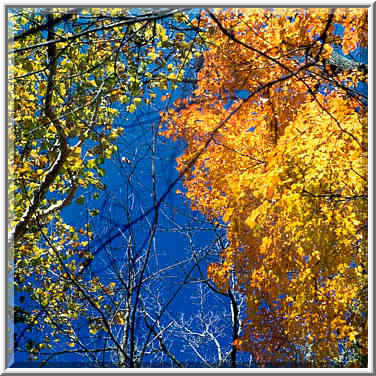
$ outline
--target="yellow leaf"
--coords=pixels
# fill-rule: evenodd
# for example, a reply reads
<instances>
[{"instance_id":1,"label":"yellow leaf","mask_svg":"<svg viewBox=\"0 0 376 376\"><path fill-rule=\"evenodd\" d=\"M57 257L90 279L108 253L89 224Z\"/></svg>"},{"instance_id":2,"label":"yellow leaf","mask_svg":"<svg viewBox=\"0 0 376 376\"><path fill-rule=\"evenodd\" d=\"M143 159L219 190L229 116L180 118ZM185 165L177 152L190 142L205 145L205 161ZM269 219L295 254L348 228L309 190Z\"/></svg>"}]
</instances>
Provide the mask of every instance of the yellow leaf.
<instances>
[{"instance_id":1,"label":"yellow leaf","mask_svg":"<svg viewBox=\"0 0 376 376\"><path fill-rule=\"evenodd\" d=\"M354 330L355 331L350 332L349 335L349 339L352 343L354 341L356 336L359 334L358 332Z\"/></svg>"},{"instance_id":2,"label":"yellow leaf","mask_svg":"<svg viewBox=\"0 0 376 376\"><path fill-rule=\"evenodd\" d=\"M258 214L259 216L258 210L254 210L251 214L246 220L245 223L248 227L252 229L255 226L256 222L255 223L257 216L258 218Z\"/></svg>"}]
</instances>

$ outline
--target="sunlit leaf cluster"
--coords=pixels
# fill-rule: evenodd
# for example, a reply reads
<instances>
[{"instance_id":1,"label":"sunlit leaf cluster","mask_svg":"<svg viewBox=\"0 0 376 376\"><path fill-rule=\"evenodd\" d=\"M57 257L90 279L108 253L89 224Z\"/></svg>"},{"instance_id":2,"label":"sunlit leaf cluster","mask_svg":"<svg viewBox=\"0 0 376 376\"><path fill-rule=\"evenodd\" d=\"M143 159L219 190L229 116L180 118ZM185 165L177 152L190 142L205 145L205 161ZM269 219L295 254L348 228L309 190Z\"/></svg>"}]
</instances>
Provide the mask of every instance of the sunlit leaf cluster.
<instances>
[{"instance_id":1,"label":"sunlit leaf cluster","mask_svg":"<svg viewBox=\"0 0 376 376\"><path fill-rule=\"evenodd\" d=\"M326 367L343 352L357 348L358 360L367 353L367 204L367 113L366 98L359 89L359 85L367 82L367 73L356 64L341 65L334 49L341 48L345 55L367 46L367 10L357 9L228 9L214 11L205 17L208 39L204 65L199 74L198 86L191 98L177 101L176 108L164 117L168 128L162 133L172 139L184 140L187 149L178 160L179 171L190 170L184 177L185 194L194 208L227 227L228 248L222 253L222 261L209 265L208 276L223 291L228 291L230 273L236 273L237 289L247 296L247 317L242 337L235 344L242 350L251 352L256 360L264 363L293 361Z\"/></svg>"},{"instance_id":2,"label":"sunlit leaf cluster","mask_svg":"<svg viewBox=\"0 0 376 376\"><path fill-rule=\"evenodd\" d=\"M77 324L86 318L90 334L101 336L101 330L109 331L108 322L115 327L123 325L127 315L121 313L120 306L124 301L113 299L115 283L84 274L93 258L89 244L94 238L89 218L99 215L99 208L90 208L88 217L81 228L67 222L61 214L62 210L72 204L86 205L89 197L98 197L97 191L104 191L105 162L118 154L118 137L126 137L124 126L114 121L121 113L127 120L140 106L153 104L157 96L177 88L185 76L185 66L199 51L201 42L196 40L198 33L190 24L189 16L175 10L101 8L97 9L59 9L15 8L9 10L9 147L9 243L14 259L13 266L15 289L22 299L21 306L27 305L30 309L25 311L16 305L17 323L24 323L28 332L36 329L48 334L39 344L29 342L28 350L34 360L39 351L65 335L70 348L81 342L75 330ZM103 311L107 312L109 319L104 324ZM186 27L188 32L178 32L177 27ZM168 27L172 19L176 28Z\"/></svg>"}]
</instances>

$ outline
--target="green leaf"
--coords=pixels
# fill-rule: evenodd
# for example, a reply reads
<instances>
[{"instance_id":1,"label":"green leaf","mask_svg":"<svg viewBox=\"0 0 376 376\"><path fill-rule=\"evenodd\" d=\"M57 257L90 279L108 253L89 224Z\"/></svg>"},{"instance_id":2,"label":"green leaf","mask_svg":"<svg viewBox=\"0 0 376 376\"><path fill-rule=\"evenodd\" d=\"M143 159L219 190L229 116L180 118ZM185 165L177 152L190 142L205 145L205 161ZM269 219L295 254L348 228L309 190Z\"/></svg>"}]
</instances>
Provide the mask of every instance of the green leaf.
<instances>
[{"instance_id":1,"label":"green leaf","mask_svg":"<svg viewBox=\"0 0 376 376\"><path fill-rule=\"evenodd\" d=\"M87 162L87 167L90 168L94 168L97 166L97 162L96 159L92 159Z\"/></svg>"},{"instance_id":2,"label":"green leaf","mask_svg":"<svg viewBox=\"0 0 376 376\"><path fill-rule=\"evenodd\" d=\"M89 214L92 216L97 216L99 214L99 210L97 208L93 208L95 209L90 210Z\"/></svg>"},{"instance_id":3,"label":"green leaf","mask_svg":"<svg viewBox=\"0 0 376 376\"><path fill-rule=\"evenodd\" d=\"M98 168L97 171L99 176L101 177L105 176L105 170L101 168Z\"/></svg>"},{"instance_id":4,"label":"green leaf","mask_svg":"<svg viewBox=\"0 0 376 376\"><path fill-rule=\"evenodd\" d=\"M76 204L81 205L83 205L85 200L84 196L82 195L80 196L75 200Z\"/></svg>"}]
</instances>

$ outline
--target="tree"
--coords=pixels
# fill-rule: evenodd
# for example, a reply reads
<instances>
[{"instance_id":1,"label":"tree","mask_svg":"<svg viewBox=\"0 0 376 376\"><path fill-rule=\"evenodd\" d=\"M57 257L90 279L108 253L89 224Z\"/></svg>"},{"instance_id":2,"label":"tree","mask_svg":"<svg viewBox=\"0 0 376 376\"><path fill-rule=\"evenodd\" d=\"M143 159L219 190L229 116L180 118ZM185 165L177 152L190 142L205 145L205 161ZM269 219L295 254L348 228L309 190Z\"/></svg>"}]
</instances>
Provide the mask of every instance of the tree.
<instances>
[{"instance_id":1,"label":"tree","mask_svg":"<svg viewBox=\"0 0 376 376\"><path fill-rule=\"evenodd\" d=\"M14 281L14 345L17 359L26 359L24 352L41 366L85 365L91 367L143 367L158 366L179 367L192 366L186 361L195 360L200 365L237 365L237 351L231 343L238 335L241 299L234 291L218 292L203 273L208 263L218 258L223 231L200 216L183 215L169 200L168 194L182 176L166 177L168 170L173 171L174 158L162 151L166 139L158 134L159 112L167 108L171 97L178 92L189 92L196 80L196 71L202 48L202 36L199 29L181 9L156 10L140 9L41 9L13 8L9 10L10 40L10 92L9 135L10 139L9 172L9 245L13 254L10 271ZM216 310L209 335L206 330L201 335L216 345L221 340L220 348L213 357L205 343L200 345L200 359L195 358L190 337L176 335L202 329L194 319L180 327L179 317L185 310L174 307L181 294L191 294L193 284L202 294L200 309ZM181 253L166 257L160 237L162 232L181 235ZM192 239L200 232L206 232L213 241L204 246L195 244ZM176 345L177 341L191 349L187 356ZM213 296L224 296L224 303L214 305Z\"/></svg>"},{"instance_id":2,"label":"tree","mask_svg":"<svg viewBox=\"0 0 376 376\"><path fill-rule=\"evenodd\" d=\"M162 25L156 22L178 12L178 10L170 10L136 16L122 14L118 9L98 11L72 11L67 15L54 18L59 9L44 14L25 9L12 15L10 21L15 29L21 25L26 29L15 35L13 48L10 52L15 54L11 77L13 107L10 115L13 122L10 137L15 146L12 170L11 192L16 192L10 209L14 209L14 217L10 223L12 230L9 236L9 243L18 243L29 229L30 222L37 216L41 222L51 219L52 214L69 205L78 187L92 184L100 186L97 179L105 174L100 166L105 158L109 158L116 150L109 140L116 139L122 131L122 127L112 128L112 121L119 111L113 102L129 103L126 111L133 112L142 101L150 102L155 96L152 89L157 86L168 88L168 82L181 79L184 75L183 64L192 52L187 49L170 53L165 61L162 48L173 44ZM172 73L168 76L160 70L170 61L169 69ZM48 190L55 196L47 199ZM89 150L85 150L86 143L90 145Z\"/></svg>"},{"instance_id":3,"label":"tree","mask_svg":"<svg viewBox=\"0 0 376 376\"><path fill-rule=\"evenodd\" d=\"M190 171L184 175L185 193L193 207L218 223L227 223L228 246L221 254L222 262L209 265L208 275L222 292L227 290L230 276L235 273L237 291L246 296L247 308L242 337L234 342L240 350L251 352L256 361L264 363L293 362L318 366L329 366L347 350L356 355L351 364L360 366L367 354L367 98L361 87L367 82L368 65L353 60L352 55L367 47L367 9L227 9L204 12L201 21L205 22L208 49L204 54L204 64L198 75L198 86L191 98L175 102L177 109L166 114L164 135L174 140L183 140L187 146L184 154L177 159L179 171Z\"/></svg>"}]
</instances>

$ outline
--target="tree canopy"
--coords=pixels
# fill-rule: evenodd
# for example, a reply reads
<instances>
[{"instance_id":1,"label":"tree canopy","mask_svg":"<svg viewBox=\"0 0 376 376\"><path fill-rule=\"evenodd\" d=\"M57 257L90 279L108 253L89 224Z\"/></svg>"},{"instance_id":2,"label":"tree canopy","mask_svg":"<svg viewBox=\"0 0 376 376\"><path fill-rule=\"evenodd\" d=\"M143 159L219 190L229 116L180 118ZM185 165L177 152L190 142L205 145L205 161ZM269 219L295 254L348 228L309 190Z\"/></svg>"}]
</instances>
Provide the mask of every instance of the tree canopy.
<instances>
[{"instance_id":1,"label":"tree canopy","mask_svg":"<svg viewBox=\"0 0 376 376\"><path fill-rule=\"evenodd\" d=\"M186 194L194 208L217 220L226 222L229 244L222 254L222 262L209 265L208 275L221 290L227 291L230 273L235 271L238 290L247 296L247 315L244 333L236 343L242 350L251 351L255 358L269 362L295 359L300 348L309 346L311 363L326 365L339 353L338 341L346 348L359 346L363 355L367 345L367 120L366 100L359 89L360 83L366 81L365 71L358 65L335 64L337 53L332 50L337 46L347 55L356 49L367 46L367 10L317 9L230 9L208 14L209 48L204 54L205 63L199 74L198 86L191 98L184 101L184 110L172 111L164 117L168 124L166 136L187 142L186 152L178 159L180 171L200 152L189 175L184 176Z\"/></svg>"},{"instance_id":2,"label":"tree canopy","mask_svg":"<svg viewBox=\"0 0 376 376\"><path fill-rule=\"evenodd\" d=\"M175 367L186 367L177 346L202 366L236 366L249 356L254 365L366 366L368 350L368 174L368 132L367 91L368 65L363 57L368 47L368 9L291 8L199 9L68 9L8 8L9 80L8 246L12 257L9 269L15 291L14 312L16 354L23 351L43 366L59 355L83 356L90 366L145 367L156 361ZM188 320L175 302L184 289L184 300L196 301L198 311ZM179 251L163 253L175 240ZM189 288L197 285L199 299ZM179 182L180 198L173 194ZM183 205L185 199L193 211Z\"/></svg>"}]
</instances>

